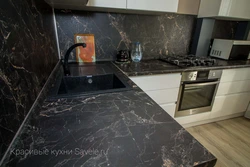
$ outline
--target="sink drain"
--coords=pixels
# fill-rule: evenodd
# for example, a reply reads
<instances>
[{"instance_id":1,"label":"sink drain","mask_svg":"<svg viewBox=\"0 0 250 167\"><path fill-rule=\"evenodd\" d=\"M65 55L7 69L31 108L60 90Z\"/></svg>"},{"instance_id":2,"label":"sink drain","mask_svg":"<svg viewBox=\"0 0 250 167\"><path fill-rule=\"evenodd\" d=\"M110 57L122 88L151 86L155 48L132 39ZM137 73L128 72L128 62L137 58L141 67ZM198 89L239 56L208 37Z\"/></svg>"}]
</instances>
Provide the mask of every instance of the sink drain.
<instances>
[{"instance_id":1,"label":"sink drain","mask_svg":"<svg viewBox=\"0 0 250 167\"><path fill-rule=\"evenodd\" d=\"M93 81L90 77L88 80L89 85L90 84L94 83L93 82Z\"/></svg>"}]
</instances>

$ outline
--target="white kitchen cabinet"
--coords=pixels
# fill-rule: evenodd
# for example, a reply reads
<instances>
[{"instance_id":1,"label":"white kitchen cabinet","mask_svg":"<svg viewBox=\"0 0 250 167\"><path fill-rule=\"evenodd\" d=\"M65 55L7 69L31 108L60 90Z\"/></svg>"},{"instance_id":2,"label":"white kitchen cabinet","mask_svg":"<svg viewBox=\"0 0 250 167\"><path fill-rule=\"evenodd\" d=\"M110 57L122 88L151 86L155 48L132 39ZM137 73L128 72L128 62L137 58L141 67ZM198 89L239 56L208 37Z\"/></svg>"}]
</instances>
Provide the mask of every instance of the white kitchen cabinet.
<instances>
[{"instance_id":1,"label":"white kitchen cabinet","mask_svg":"<svg viewBox=\"0 0 250 167\"><path fill-rule=\"evenodd\" d=\"M152 11L170 12L177 12L178 4L178 0L145 0L127 0L127 9L139 10Z\"/></svg>"},{"instance_id":2,"label":"white kitchen cabinet","mask_svg":"<svg viewBox=\"0 0 250 167\"><path fill-rule=\"evenodd\" d=\"M170 115L174 117L175 110L176 104L175 104L177 100L181 79L181 74L179 73L176 73L172 74L153 75L149 76L142 76L130 77L130 79L140 87L149 96L158 104Z\"/></svg>"},{"instance_id":3,"label":"white kitchen cabinet","mask_svg":"<svg viewBox=\"0 0 250 167\"><path fill-rule=\"evenodd\" d=\"M127 0L89 0L89 3L88 1L87 6L92 7L97 7L110 8L125 9L126 9Z\"/></svg>"},{"instance_id":4,"label":"white kitchen cabinet","mask_svg":"<svg viewBox=\"0 0 250 167\"><path fill-rule=\"evenodd\" d=\"M235 114L240 113L242 113L246 111L250 100L250 92L246 92L248 93L242 93L230 95L221 96L217 96L215 99L213 107L211 113L211 119L221 117Z\"/></svg>"},{"instance_id":5,"label":"white kitchen cabinet","mask_svg":"<svg viewBox=\"0 0 250 167\"><path fill-rule=\"evenodd\" d=\"M220 18L235 20L239 20L243 19L246 20L250 20L250 11L249 9L250 5L250 1L248 0L201 0L200 7L198 15L199 18L207 17Z\"/></svg>"},{"instance_id":6,"label":"white kitchen cabinet","mask_svg":"<svg viewBox=\"0 0 250 167\"><path fill-rule=\"evenodd\" d=\"M180 85L181 75L182 74L178 73L176 74L170 74L156 75L146 76L130 77L130 79L140 87L143 91L154 90L166 89L173 88L179 88Z\"/></svg>"},{"instance_id":7,"label":"white kitchen cabinet","mask_svg":"<svg viewBox=\"0 0 250 167\"><path fill-rule=\"evenodd\" d=\"M158 103L156 104L164 104L174 102L176 102L178 97L179 88L171 88L173 89L158 90L150 91L146 91L147 96L148 95Z\"/></svg>"},{"instance_id":8,"label":"white kitchen cabinet","mask_svg":"<svg viewBox=\"0 0 250 167\"><path fill-rule=\"evenodd\" d=\"M239 68L237 69L227 69L223 70L216 96L228 95L233 94L239 93L250 92L250 68Z\"/></svg>"},{"instance_id":9,"label":"white kitchen cabinet","mask_svg":"<svg viewBox=\"0 0 250 167\"><path fill-rule=\"evenodd\" d=\"M183 14L198 15L199 8L200 4L200 0L179 0L177 13Z\"/></svg>"},{"instance_id":10,"label":"white kitchen cabinet","mask_svg":"<svg viewBox=\"0 0 250 167\"><path fill-rule=\"evenodd\" d=\"M250 80L250 68L239 68L237 69L229 69L223 70L222 76L220 82L230 82L235 81Z\"/></svg>"},{"instance_id":11,"label":"white kitchen cabinet","mask_svg":"<svg viewBox=\"0 0 250 167\"><path fill-rule=\"evenodd\" d=\"M167 103L169 104L164 104L160 105L162 109L164 109L170 116L174 118L175 111L176 105L175 103Z\"/></svg>"},{"instance_id":12,"label":"white kitchen cabinet","mask_svg":"<svg viewBox=\"0 0 250 167\"><path fill-rule=\"evenodd\" d=\"M119 11L131 13L135 12L136 13L140 13L140 11L145 12L149 12L153 13L158 12L168 12L175 13L177 12L178 4L179 0L154 0L156 1L148 0L88 0L45 0L46 2L54 8L61 9L67 9L91 11L101 11L108 12L106 11L121 12ZM180 9L185 11L189 10L190 6L186 8L182 5ZM191 9L191 12L195 11L195 9ZM196 0L191 0L194 1L198 1Z\"/></svg>"},{"instance_id":13,"label":"white kitchen cabinet","mask_svg":"<svg viewBox=\"0 0 250 167\"><path fill-rule=\"evenodd\" d=\"M219 85L216 96L226 95L233 94L237 93L250 92L250 80L243 80L243 81L227 82L221 82Z\"/></svg>"},{"instance_id":14,"label":"white kitchen cabinet","mask_svg":"<svg viewBox=\"0 0 250 167\"><path fill-rule=\"evenodd\" d=\"M211 119L215 118L224 117L226 116L245 112L247 108L248 104L250 100L250 68L239 68L237 69L227 69L223 70L222 76L220 82L214 102L213 108L211 114Z\"/></svg>"}]
</instances>

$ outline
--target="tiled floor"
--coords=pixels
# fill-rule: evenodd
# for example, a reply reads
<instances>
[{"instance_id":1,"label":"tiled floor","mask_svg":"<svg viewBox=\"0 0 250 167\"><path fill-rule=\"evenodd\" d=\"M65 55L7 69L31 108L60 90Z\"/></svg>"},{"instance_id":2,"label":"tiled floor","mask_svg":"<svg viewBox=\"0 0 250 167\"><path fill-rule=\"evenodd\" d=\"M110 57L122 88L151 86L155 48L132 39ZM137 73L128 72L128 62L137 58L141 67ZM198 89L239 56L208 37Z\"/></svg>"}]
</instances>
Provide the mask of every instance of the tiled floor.
<instances>
[{"instance_id":1,"label":"tiled floor","mask_svg":"<svg viewBox=\"0 0 250 167\"><path fill-rule=\"evenodd\" d=\"M250 167L250 120L243 117L236 118L208 124L187 128L187 131L190 133L202 144L212 153L216 156L218 160L216 166L217 167Z\"/></svg>"}]
</instances>

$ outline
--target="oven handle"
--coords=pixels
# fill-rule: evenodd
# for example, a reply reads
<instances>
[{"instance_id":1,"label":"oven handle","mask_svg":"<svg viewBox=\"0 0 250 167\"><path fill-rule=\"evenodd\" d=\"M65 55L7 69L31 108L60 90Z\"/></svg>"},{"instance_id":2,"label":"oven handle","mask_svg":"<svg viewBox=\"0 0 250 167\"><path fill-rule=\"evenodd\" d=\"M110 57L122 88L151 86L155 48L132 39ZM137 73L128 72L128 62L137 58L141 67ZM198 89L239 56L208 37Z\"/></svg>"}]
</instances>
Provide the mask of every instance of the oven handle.
<instances>
[{"instance_id":1,"label":"oven handle","mask_svg":"<svg viewBox=\"0 0 250 167\"><path fill-rule=\"evenodd\" d=\"M219 84L219 81L214 82L202 83L190 84L186 84L186 87L201 86L206 86L210 85Z\"/></svg>"}]
</instances>

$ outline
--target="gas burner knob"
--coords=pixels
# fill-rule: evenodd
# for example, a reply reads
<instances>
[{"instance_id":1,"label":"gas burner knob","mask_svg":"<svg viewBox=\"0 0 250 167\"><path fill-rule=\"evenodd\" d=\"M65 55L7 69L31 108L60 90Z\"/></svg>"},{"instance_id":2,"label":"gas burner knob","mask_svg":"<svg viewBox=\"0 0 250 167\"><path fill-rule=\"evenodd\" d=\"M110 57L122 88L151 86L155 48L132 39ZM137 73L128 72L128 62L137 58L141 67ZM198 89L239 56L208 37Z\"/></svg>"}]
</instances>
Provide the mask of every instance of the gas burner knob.
<instances>
[{"instance_id":1,"label":"gas burner knob","mask_svg":"<svg viewBox=\"0 0 250 167\"><path fill-rule=\"evenodd\" d=\"M188 77L190 81L191 80L196 80L197 74L198 73L190 73Z\"/></svg>"},{"instance_id":2,"label":"gas burner knob","mask_svg":"<svg viewBox=\"0 0 250 167\"><path fill-rule=\"evenodd\" d=\"M193 73L189 74L189 78L191 81L193 77Z\"/></svg>"}]
</instances>

